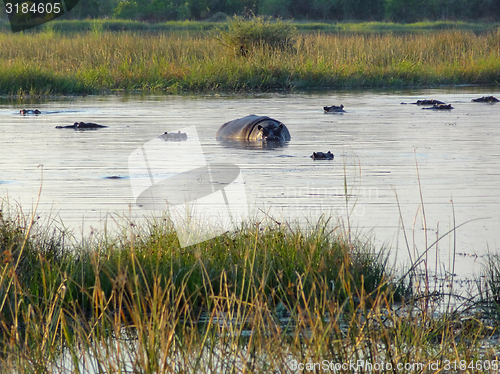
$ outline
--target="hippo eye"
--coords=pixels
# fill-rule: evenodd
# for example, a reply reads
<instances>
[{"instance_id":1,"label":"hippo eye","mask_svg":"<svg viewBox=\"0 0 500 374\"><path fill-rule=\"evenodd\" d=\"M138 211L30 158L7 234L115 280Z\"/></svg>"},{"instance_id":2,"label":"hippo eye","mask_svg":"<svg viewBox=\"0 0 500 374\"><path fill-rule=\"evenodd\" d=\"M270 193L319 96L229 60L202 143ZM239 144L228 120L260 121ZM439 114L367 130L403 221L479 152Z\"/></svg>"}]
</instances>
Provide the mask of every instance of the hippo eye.
<instances>
[{"instance_id":1,"label":"hippo eye","mask_svg":"<svg viewBox=\"0 0 500 374\"><path fill-rule=\"evenodd\" d=\"M262 131L263 127L260 125L258 125L258 130Z\"/></svg>"}]
</instances>

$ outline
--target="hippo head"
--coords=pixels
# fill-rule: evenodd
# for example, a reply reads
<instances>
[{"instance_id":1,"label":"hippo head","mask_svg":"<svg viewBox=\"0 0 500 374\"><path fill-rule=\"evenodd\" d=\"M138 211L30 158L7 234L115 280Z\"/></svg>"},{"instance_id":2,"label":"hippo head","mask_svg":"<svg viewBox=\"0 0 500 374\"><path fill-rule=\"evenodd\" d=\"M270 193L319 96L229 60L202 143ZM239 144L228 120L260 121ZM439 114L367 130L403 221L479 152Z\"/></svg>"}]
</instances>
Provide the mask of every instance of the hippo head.
<instances>
[{"instance_id":1,"label":"hippo head","mask_svg":"<svg viewBox=\"0 0 500 374\"><path fill-rule=\"evenodd\" d=\"M268 124L264 126L258 125L258 129L260 133L259 138L263 141L282 141L286 140L286 138L283 131L284 127L285 126L281 123L278 125L272 124Z\"/></svg>"}]
</instances>

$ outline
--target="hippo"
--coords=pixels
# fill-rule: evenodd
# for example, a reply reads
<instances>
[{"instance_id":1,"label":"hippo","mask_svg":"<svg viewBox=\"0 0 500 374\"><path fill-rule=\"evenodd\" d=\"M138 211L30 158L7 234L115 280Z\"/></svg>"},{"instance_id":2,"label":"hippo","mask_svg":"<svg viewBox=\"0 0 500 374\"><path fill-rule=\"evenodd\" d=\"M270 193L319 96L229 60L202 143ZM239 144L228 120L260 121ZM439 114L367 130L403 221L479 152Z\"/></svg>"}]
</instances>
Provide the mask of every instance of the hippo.
<instances>
[{"instance_id":1,"label":"hippo","mask_svg":"<svg viewBox=\"0 0 500 374\"><path fill-rule=\"evenodd\" d=\"M408 103L421 106L419 105L435 105L446 104L443 102L438 100L432 99L426 99L422 100L417 100L417 101L413 103ZM403 103L400 104L408 104L403 102Z\"/></svg>"},{"instance_id":2,"label":"hippo","mask_svg":"<svg viewBox=\"0 0 500 374\"><path fill-rule=\"evenodd\" d=\"M125 179L126 177L118 175L113 175L109 176L106 176L105 179Z\"/></svg>"},{"instance_id":3,"label":"hippo","mask_svg":"<svg viewBox=\"0 0 500 374\"><path fill-rule=\"evenodd\" d=\"M499 100L493 96L483 96L483 97L475 99L470 100L473 102L489 103L492 103L499 102L500 100Z\"/></svg>"},{"instance_id":4,"label":"hippo","mask_svg":"<svg viewBox=\"0 0 500 374\"><path fill-rule=\"evenodd\" d=\"M278 141L289 141L291 138L290 134L286 126L279 121L266 116L248 115L248 116L238 119L233 120L222 125L216 133L216 138L219 140L232 140L255 141L269 142Z\"/></svg>"},{"instance_id":5,"label":"hippo","mask_svg":"<svg viewBox=\"0 0 500 374\"><path fill-rule=\"evenodd\" d=\"M164 140L167 141L171 140L172 141L180 141L187 140L187 135L186 133L182 133L179 131L176 133L170 133L166 132L158 137L159 138Z\"/></svg>"},{"instance_id":6,"label":"hippo","mask_svg":"<svg viewBox=\"0 0 500 374\"><path fill-rule=\"evenodd\" d=\"M76 122L72 125L64 126L56 126L55 128L59 129L64 128L72 128L76 130L82 130L93 129L104 128L108 126L105 126L93 123Z\"/></svg>"},{"instance_id":7,"label":"hippo","mask_svg":"<svg viewBox=\"0 0 500 374\"><path fill-rule=\"evenodd\" d=\"M342 113L346 111L342 109L345 107L341 104L340 106L333 105L331 106L327 106L323 107L325 113Z\"/></svg>"},{"instance_id":8,"label":"hippo","mask_svg":"<svg viewBox=\"0 0 500 374\"><path fill-rule=\"evenodd\" d=\"M450 105L452 104L434 104L432 107L424 108L421 109L427 109L444 110L448 110L455 109Z\"/></svg>"},{"instance_id":9,"label":"hippo","mask_svg":"<svg viewBox=\"0 0 500 374\"><path fill-rule=\"evenodd\" d=\"M329 151L327 153L319 152L313 152L313 153L310 157L314 159L312 160L332 160L334 159L334 155Z\"/></svg>"},{"instance_id":10,"label":"hippo","mask_svg":"<svg viewBox=\"0 0 500 374\"><path fill-rule=\"evenodd\" d=\"M41 111L37 109L31 110L33 109L22 109L18 112L23 115L36 114L36 115L41 114Z\"/></svg>"}]
</instances>

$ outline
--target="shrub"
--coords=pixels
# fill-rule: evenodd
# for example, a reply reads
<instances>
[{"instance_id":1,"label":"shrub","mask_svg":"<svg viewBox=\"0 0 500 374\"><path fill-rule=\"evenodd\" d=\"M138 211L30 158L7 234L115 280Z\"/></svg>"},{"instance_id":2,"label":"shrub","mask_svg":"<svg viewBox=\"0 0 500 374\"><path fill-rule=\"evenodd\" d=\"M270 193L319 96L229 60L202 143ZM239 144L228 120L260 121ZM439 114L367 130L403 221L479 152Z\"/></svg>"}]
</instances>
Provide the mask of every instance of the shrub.
<instances>
[{"instance_id":1,"label":"shrub","mask_svg":"<svg viewBox=\"0 0 500 374\"><path fill-rule=\"evenodd\" d=\"M236 16L229 22L228 31L220 31L219 40L226 47L235 49L244 55L249 52L257 48L262 48L269 49L271 52L275 50L283 50L292 48L294 43L294 38L297 34L297 28L288 22L282 22L281 20L273 21L262 16L259 16L247 21L241 17Z\"/></svg>"}]
</instances>

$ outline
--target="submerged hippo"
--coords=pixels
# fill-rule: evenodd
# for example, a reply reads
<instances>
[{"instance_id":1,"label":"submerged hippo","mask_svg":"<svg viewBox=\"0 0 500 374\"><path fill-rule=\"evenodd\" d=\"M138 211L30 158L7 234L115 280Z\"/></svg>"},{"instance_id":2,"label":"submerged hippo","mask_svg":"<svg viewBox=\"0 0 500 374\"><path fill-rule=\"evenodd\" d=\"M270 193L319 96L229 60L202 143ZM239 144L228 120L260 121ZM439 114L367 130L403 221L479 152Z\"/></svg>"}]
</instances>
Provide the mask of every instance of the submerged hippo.
<instances>
[{"instance_id":1,"label":"submerged hippo","mask_svg":"<svg viewBox=\"0 0 500 374\"><path fill-rule=\"evenodd\" d=\"M72 128L78 130L95 129L108 127L106 126L105 126L93 123L76 122L72 125L64 126L56 126L57 129L66 128Z\"/></svg>"},{"instance_id":2,"label":"submerged hippo","mask_svg":"<svg viewBox=\"0 0 500 374\"><path fill-rule=\"evenodd\" d=\"M426 99L422 100L417 100L417 101L413 103L409 103L409 104L420 105L435 105L446 104L443 102L438 100L432 99ZM400 104L408 104L403 102L403 103Z\"/></svg>"},{"instance_id":3,"label":"submerged hippo","mask_svg":"<svg viewBox=\"0 0 500 374\"><path fill-rule=\"evenodd\" d=\"M290 134L286 126L282 123L276 120L266 116L248 115L248 116L238 119L233 120L222 125L216 133L216 138L219 140L232 140L255 141L289 141L291 138Z\"/></svg>"},{"instance_id":4,"label":"submerged hippo","mask_svg":"<svg viewBox=\"0 0 500 374\"><path fill-rule=\"evenodd\" d=\"M314 159L312 160L332 160L334 159L334 155L329 151L327 153L319 152L313 152L313 153L310 157Z\"/></svg>"},{"instance_id":5,"label":"submerged hippo","mask_svg":"<svg viewBox=\"0 0 500 374\"><path fill-rule=\"evenodd\" d=\"M187 135L186 133L182 133L179 131L176 133L170 133L166 132L158 137L166 141L170 141L168 140L174 141L178 141L187 140Z\"/></svg>"},{"instance_id":6,"label":"submerged hippo","mask_svg":"<svg viewBox=\"0 0 500 374\"><path fill-rule=\"evenodd\" d=\"M22 109L18 112L21 112L19 113L23 115L36 114L42 114L40 113L42 112L37 109L32 110L30 109Z\"/></svg>"},{"instance_id":7,"label":"submerged hippo","mask_svg":"<svg viewBox=\"0 0 500 374\"><path fill-rule=\"evenodd\" d=\"M483 96L483 97L471 100L473 102L490 103L499 102L500 100L499 100L493 96Z\"/></svg>"},{"instance_id":8,"label":"submerged hippo","mask_svg":"<svg viewBox=\"0 0 500 374\"><path fill-rule=\"evenodd\" d=\"M450 105L452 104L434 104L432 107L424 108L421 109L427 109L444 110L448 110L455 109Z\"/></svg>"},{"instance_id":9,"label":"submerged hippo","mask_svg":"<svg viewBox=\"0 0 500 374\"><path fill-rule=\"evenodd\" d=\"M327 106L323 107L325 113L341 113L345 112L344 107L342 104L339 106L334 105L330 106Z\"/></svg>"}]
</instances>

